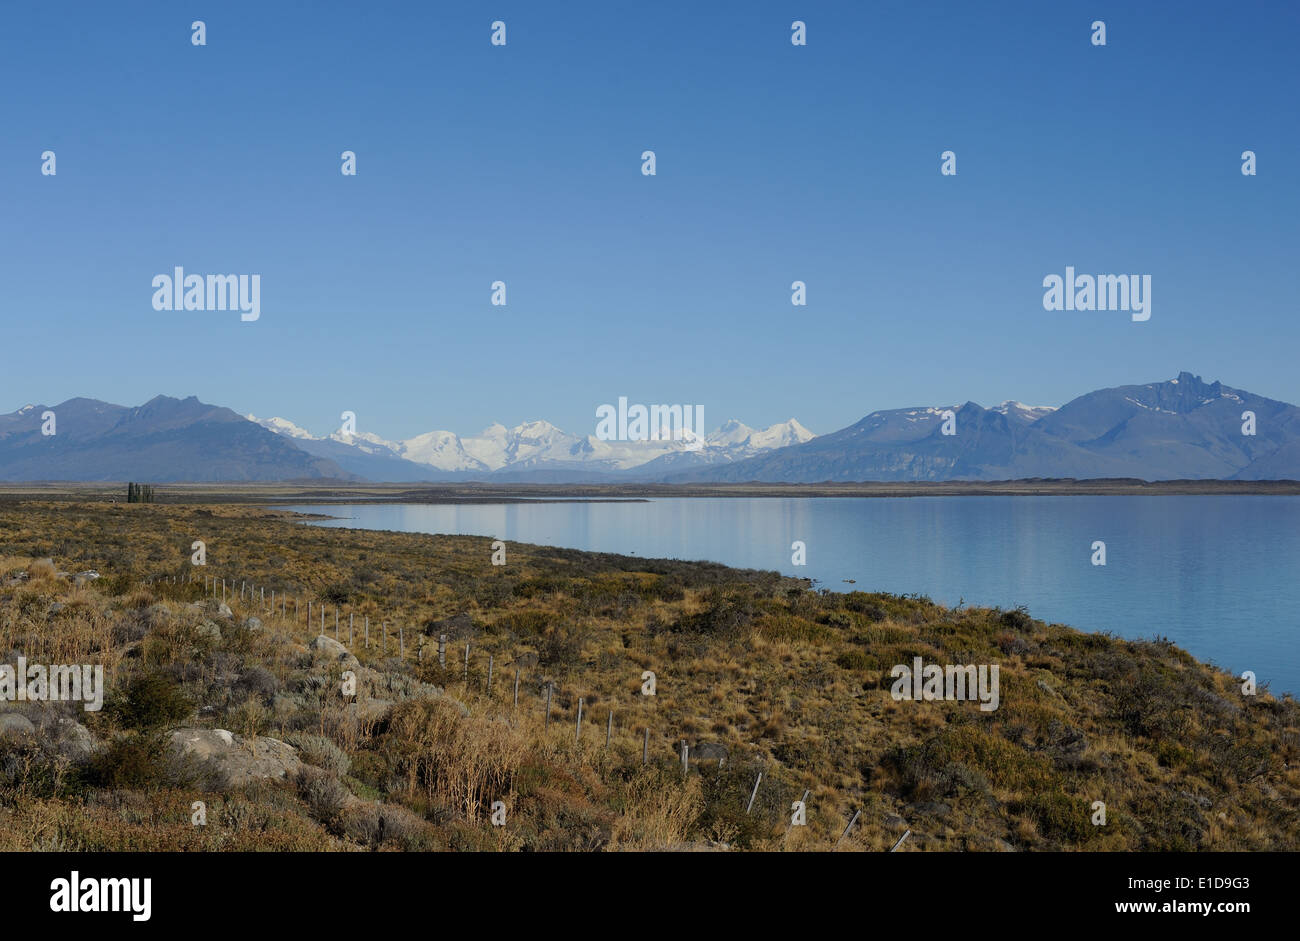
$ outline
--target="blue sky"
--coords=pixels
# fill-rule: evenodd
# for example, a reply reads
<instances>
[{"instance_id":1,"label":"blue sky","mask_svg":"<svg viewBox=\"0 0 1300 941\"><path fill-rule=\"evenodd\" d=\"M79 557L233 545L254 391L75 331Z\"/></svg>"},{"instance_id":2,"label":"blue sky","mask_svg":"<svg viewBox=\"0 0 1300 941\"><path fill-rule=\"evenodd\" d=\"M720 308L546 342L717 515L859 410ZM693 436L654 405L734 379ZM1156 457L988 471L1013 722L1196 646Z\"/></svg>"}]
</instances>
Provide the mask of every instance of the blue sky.
<instances>
[{"instance_id":1,"label":"blue sky","mask_svg":"<svg viewBox=\"0 0 1300 941\"><path fill-rule=\"evenodd\" d=\"M703 404L709 427L733 416L757 426L795 416L816 432L834 431L876 408L959 402L1057 404L1098 387L1171 378L1183 369L1276 398L1300 403L1296 266L1300 7L1294 4L962 3L606 3L170 3L11 5L0 29L0 318L0 411L82 395L135 405L161 392L291 418L318 432L333 430L343 409L358 413L358 429L396 438L440 427L464 433L541 417L577 433L594 431L596 405L617 401ZM180 264L190 273L260 273L262 318L243 324L236 313L153 311L151 278ZM1041 279L1069 265L1081 272L1152 275L1152 319L1134 324L1124 312L1045 312ZM790 306L790 283L808 283L808 307ZM958 176L940 176L940 152L956 151ZM507 22L507 47L489 45L492 20ZM807 22L808 46L789 44L792 20ZM358 176L340 175L341 151L357 152ZM491 307L489 285L507 282L508 306ZM208 45L190 45L191 20L205 20ZM1089 23L1106 21L1107 46L1091 46ZM56 151L58 176L40 175L42 151ZM1258 153L1258 176L1240 174L1244 149ZM639 172L644 149L657 152L657 176Z\"/></svg>"}]
</instances>

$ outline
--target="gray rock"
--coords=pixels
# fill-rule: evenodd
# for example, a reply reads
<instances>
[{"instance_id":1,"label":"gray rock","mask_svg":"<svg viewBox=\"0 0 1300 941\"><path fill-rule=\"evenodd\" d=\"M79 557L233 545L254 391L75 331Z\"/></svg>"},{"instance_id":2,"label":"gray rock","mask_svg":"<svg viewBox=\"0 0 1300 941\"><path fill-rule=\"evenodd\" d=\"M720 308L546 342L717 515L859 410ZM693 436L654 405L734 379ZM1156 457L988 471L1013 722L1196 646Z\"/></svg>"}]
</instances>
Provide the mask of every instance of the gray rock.
<instances>
[{"instance_id":1,"label":"gray rock","mask_svg":"<svg viewBox=\"0 0 1300 941\"><path fill-rule=\"evenodd\" d=\"M222 636L220 628L215 622L207 619L197 626L196 632L199 637L214 643L220 643Z\"/></svg>"},{"instance_id":2,"label":"gray rock","mask_svg":"<svg viewBox=\"0 0 1300 941\"><path fill-rule=\"evenodd\" d=\"M316 637L309 645L310 649L318 655L343 664L350 669L355 669L361 665L342 643L322 634Z\"/></svg>"},{"instance_id":3,"label":"gray rock","mask_svg":"<svg viewBox=\"0 0 1300 941\"><path fill-rule=\"evenodd\" d=\"M203 613L210 617L217 617L227 619L233 619L233 612L227 604L216 599L208 599L204 601L191 603L189 607L195 610Z\"/></svg>"},{"instance_id":4,"label":"gray rock","mask_svg":"<svg viewBox=\"0 0 1300 941\"><path fill-rule=\"evenodd\" d=\"M84 725L73 720L61 719L53 729L56 745L61 753L74 760L85 758L93 754L98 747L92 735Z\"/></svg>"},{"instance_id":5,"label":"gray rock","mask_svg":"<svg viewBox=\"0 0 1300 941\"><path fill-rule=\"evenodd\" d=\"M31 721L21 714L8 712L0 714L0 737L15 737L31 735L35 734L35 727Z\"/></svg>"},{"instance_id":6,"label":"gray rock","mask_svg":"<svg viewBox=\"0 0 1300 941\"><path fill-rule=\"evenodd\" d=\"M263 623L258 617L250 616L243 621L243 625L247 630L255 632L263 629Z\"/></svg>"},{"instance_id":7,"label":"gray rock","mask_svg":"<svg viewBox=\"0 0 1300 941\"><path fill-rule=\"evenodd\" d=\"M175 730L171 735L172 747L177 754L206 764L220 775L228 786L239 787L260 779L282 780L295 773L303 766L293 747L277 739L261 736L254 739L247 739L222 729L209 730L188 728Z\"/></svg>"}]
</instances>

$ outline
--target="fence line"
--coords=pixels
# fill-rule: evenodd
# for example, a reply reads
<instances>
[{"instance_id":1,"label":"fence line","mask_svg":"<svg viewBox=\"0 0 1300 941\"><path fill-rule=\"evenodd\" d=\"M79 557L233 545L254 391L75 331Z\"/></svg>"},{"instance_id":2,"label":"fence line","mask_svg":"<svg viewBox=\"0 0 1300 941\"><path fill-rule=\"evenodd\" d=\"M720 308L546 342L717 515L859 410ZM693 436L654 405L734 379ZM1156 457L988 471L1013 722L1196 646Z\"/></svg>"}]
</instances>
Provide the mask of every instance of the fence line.
<instances>
[{"instance_id":1,"label":"fence line","mask_svg":"<svg viewBox=\"0 0 1300 941\"><path fill-rule=\"evenodd\" d=\"M266 588L251 583L240 579L240 604L255 605L260 613L275 615L276 595L280 594L280 618L287 620L288 591L272 589L269 609L266 603ZM227 594L235 584L222 576L204 574L203 593L224 604L235 599ZM319 608L319 634L325 635L325 604L318 598L308 598L306 608L305 625L310 631L315 610ZM144 578L144 584L150 587L161 582L171 585L197 584L197 580L191 572L185 575L162 575ZM548 733L553 711L554 681L547 680L539 694L544 693L544 734ZM495 654L489 652L482 692L491 700L495 667ZM574 744L580 746L586 697L578 697L576 706ZM749 792L745 810L746 815L752 812L764 775L762 771L758 771ZM687 739L680 739L680 760L683 776L690 773L690 746ZM861 814L861 809L855 811L831 848L835 849L849 836ZM615 708L608 709L604 749L611 749L615 725ZM437 644L440 672L446 674L446 656L447 634L438 634ZM465 642L463 682L469 689L472 644ZM649 764L651 729L648 725L643 727L642 764ZM347 647L355 648L355 611L348 611ZM516 667L513 687L512 708L518 709L522 670ZM363 615L363 649L370 649L369 615ZM397 623L400 659L405 660L404 624ZM387 653L387 620L381 620L381 652ZM340 607L334 605L334 638L340 638ZM301 598L295 594L293 623L297 625L301 610ZM895 852L912 833L908 829L887 851ZM424 638L431 635L421 632L421 642L417 646L417 659L423 662ZM800 803L806 807L809 791L805 788ZM725 759L717 763L720 774ZM645 717L639 714L635 717L643 721Z\"/></svg>"}]
</instances>

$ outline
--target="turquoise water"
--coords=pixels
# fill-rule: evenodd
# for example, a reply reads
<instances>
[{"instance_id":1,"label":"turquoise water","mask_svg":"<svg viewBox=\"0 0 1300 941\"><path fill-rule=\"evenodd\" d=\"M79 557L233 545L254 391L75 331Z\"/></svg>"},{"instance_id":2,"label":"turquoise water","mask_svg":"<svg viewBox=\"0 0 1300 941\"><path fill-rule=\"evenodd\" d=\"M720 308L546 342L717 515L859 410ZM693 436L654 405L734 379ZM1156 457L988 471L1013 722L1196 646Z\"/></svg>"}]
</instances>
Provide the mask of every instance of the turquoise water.
<instances>
[{"instance_id":1,"label":"turquoise water","mask_svg":"<svg viewBox=\"0 0 1300 941\"><path fill-rule=\"evenodd\" d=\"M813 578L826 589L920 593L940 602L1028 607L1034 617L1132 638L1167 637L1197 657L1236 672L1251 670L1276 693L1300 693L1300 496L1063 496L1057 497L779 498L749 499L675 498L644 502L463 505L327 505L285 508L345 517L312 525L489 536L505 540L642 556L713 561ZM793 566L791 542L806 543L807 564ZM1092 565L1092 544L1106 542L1106 566Z\"/></svg>"}]
</instances>

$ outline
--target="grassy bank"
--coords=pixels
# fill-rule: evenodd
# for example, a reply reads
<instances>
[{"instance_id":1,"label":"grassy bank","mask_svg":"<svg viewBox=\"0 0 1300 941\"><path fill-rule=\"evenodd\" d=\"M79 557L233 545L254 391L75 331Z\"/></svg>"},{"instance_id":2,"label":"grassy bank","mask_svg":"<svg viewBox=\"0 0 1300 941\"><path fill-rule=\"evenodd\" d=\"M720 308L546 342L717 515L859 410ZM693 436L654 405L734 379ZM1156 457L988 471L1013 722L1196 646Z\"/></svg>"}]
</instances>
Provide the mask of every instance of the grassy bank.
<instances>
[{"instance_id":1,"label":"grassy bank","mask_svg":"<svg viewBox=\"0 0 1300 941\"><path fill-rule=\"evenodd\" d=\"M0 505L0 662L103 664L109 692L104 710L87 714L79 704L0 703L0 715L20 713L0 740L0 849L533 849L663 849L886 850L910 830L900 850L1300 850L1300 708L1292 699L1242 695L1241 682L1163 641L1132 642L1044 623L1021 611L945 608L921 599L867 593L825 594L779 574L510 544L505 566L492 566L491 540L303 527L287 514L234 505L140 505L20 501ZM918 656L928 663L1000 665L1000 708L983 713L974 702L895 702L889 670ZM219 760L177 750L172 731L229 729L240 754ZM232 768L284 743L293 747L284 776L233 775ZM338 609L345 653L317 642L321 603L331 641ZM211 601L202 577L226 578L228 614ZM807 826L790 827L791 805L807 790ZM207 566L190 565L193 540L206 543ZM266 601L239 598L240 582L266 590ZM355 701L340 692L348 669L358 679ZM656 676L656 696L641 694L646 670ZM496 800L505 806L506 826L489 821ZM449 636L445 669L435 653L441 634ZM1094 824L1097 800L1106 803L1106 824ZM193 824L195 801L205 807L206 824ZM681 740L695 760L682 772Z\"/></svg>"}]
</instances>

